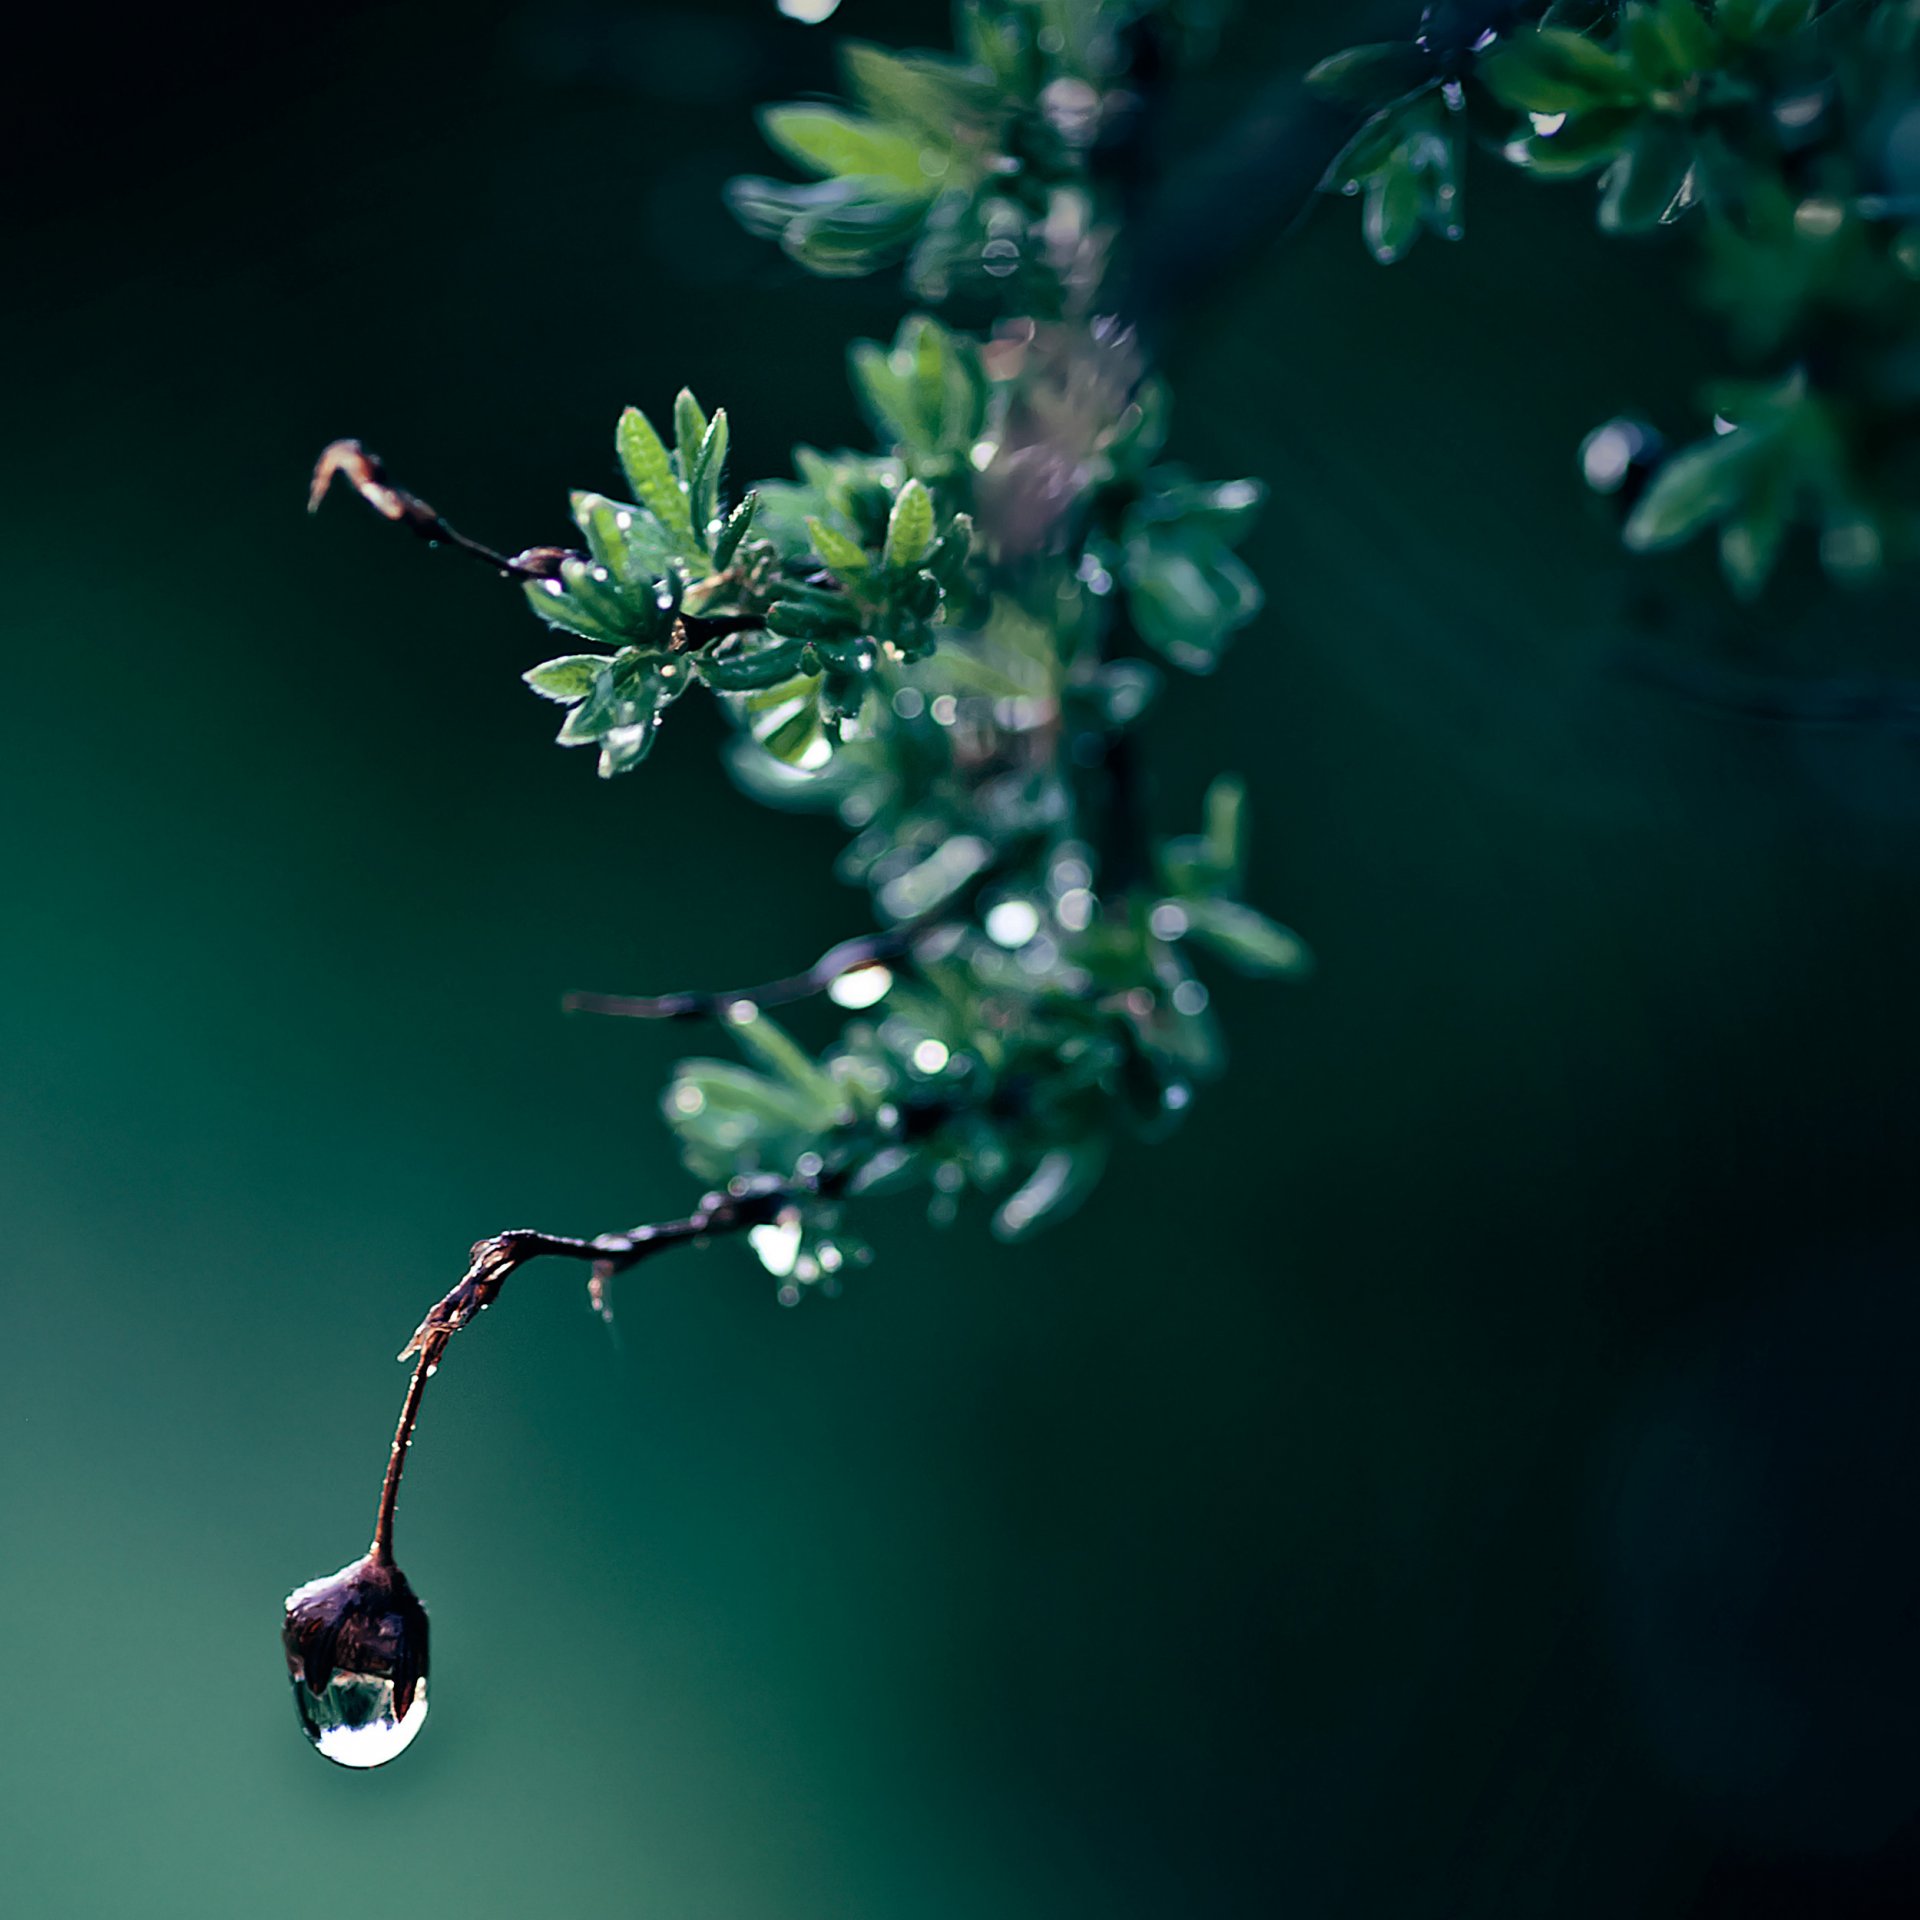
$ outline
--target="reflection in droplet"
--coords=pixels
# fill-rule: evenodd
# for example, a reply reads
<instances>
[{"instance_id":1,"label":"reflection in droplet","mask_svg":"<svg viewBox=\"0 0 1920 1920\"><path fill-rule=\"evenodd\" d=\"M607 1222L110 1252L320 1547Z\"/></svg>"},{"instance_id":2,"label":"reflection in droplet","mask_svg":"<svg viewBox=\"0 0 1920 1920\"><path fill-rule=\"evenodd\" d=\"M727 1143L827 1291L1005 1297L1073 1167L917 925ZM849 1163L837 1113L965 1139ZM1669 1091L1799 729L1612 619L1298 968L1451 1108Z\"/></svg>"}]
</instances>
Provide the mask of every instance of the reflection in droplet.
<instances>
[{"instance_id":1,"label":"reflection in droplet","mask_svg":"<svg viewBox=\"0 0 1920 1920\"><path fill-rule=\"evenodd\" d=\"M287 1597L283 1641L298 1717L310 1741L329 1761L363 1770L387 1763L412 1743L427 1712L428 1625L425 1611L396 1565L371 1555L296 1590Z\"/></svg>"},{"instance_id":2,"label":"reflection in droplet","mask_svg":"<svg viewBox=\"0 0 1920 1920\"><path fill-rule=\"evenodd\" d=\"M348 1768L366 1769L383 1765L404 1750L413 1740L427 1716L426 1682L418 1682L410 1705L404 1713L397 1713L391 1681L341 1672L318 1700L301 1701L304 1689L297 1689L297 1703L312 1742L326 1758Z\"/></svg>"}]
</instances>

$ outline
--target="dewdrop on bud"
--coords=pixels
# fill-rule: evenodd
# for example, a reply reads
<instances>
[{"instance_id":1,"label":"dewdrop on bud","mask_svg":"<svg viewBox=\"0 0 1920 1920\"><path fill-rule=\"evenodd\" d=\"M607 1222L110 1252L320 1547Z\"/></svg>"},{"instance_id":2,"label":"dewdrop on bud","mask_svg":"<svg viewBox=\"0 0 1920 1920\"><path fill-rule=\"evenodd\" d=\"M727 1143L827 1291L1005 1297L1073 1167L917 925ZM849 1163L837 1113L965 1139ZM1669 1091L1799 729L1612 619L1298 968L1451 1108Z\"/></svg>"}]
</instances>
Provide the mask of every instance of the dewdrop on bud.
<instances>
[{"instance_id":1,"label":"dewdrop on bud","mask_svg":"<svg viewBox=\"0 0 1920 1920\"><path fill-rule=\"evenodd\" d=\"M298 1715L308 1738L324 1757L344 1767L363 1769L383 1765L405 1750L419 1731L427 1713L428 1623L426 1612L398 1567L371 1554L288 1595L282 1638Z\"/></svg>"}]
</instances>

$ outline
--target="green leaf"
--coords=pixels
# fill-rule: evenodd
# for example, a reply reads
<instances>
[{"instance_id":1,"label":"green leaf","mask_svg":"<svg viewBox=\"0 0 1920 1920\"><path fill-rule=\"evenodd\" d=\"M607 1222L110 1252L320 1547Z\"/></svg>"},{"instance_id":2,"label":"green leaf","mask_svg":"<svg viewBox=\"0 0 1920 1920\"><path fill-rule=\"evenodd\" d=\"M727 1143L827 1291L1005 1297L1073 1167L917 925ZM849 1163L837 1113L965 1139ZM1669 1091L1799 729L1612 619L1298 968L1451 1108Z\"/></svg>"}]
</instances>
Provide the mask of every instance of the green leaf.
<instances>
[{"instance_id":1,"label":"green leaf","mask_svg":"<svg viewBox=\"0 0 1920 1920\"><path fill-rule=\"evenodd\" d=\"M666 572L678 549L651 513L616 502L593 492L577 492L570 497L573 516L585 537L592 557L622 585L631 587L660 578Z\"/></svg>"},{"instance_id":2,"label":"green leaf","mask_svg":"<svg viewBox=\"0 0 1920 1920\"><path fill-rule=\"evenodd\" d=\"M1544 178L1573 178L1593 171L1616 159L1643 116L1638 109L1600 109L1568 120L1550 135L1537 132L1516 138L1503 148L1503 156L1511 163Z\"/></svg>"},{"instance_id":3,"label":"green leaf","mask_svg":"<svg viewBox=\"0 0 1920 1920\"><path fill-rule=\"evenodd\" d=\"M788 105L763 109L759 116L760 129L770 145L796 165L821 177L858 176L875 179L908 193L930 198L938 187L935 178L921 163L927 142L894 128L824 106Z\"/></svg>"},{"instance_id":4,"label":"green leaf","mask_svg":"<svg viewBox=\"0 0 1920 1920\"><path fill-rule=\"evenodd\" d=\"M689 506L697 536L704 543L718 514L730 433L726 410L717 410L704 428L693 457L688 482Z\"/></svg>"},{"instance_id":5,"label":"green leaf","mask_svg":"<svg viewBox=\"0 0 1920 1920\"><path fill-rule=\"evenodd\" d=\"M723 1180L743 1167L764 1164L788 1166L818 1138L814 1106L786 1085L728 1061L692 1058L681 1062L662 1100L663 1116L678 1139L690 1167L705 1178Z\"/></svg>"},{"instance_id":6,"label":"green leaf","mask_svg":"<svg viewBox=\"0 0 1920 1920\"><path fill-rule=\"evenodd\" d=\"M814 549L829 570L843 580L857 580L870 570L870 558L864 549L850 536L816 516L808 516L806 522Z\"/></svg>"},{"instance_id":7,"label":"green leaf","mask_svg":"<svg viewBox=\"0 0 1920 1920\"><path fill-rule=\"evenodd\" d=\"M732 563L753 522L759 499L758 492L749 491L741 499L728 517L715 543L713 558L715 570L724 572Z\"/></svg>"},{"instance_id":8,"label":"green leaf","mask_svg":"<svg viewBox=\"0 0 1920 1920\"><path fill-rule=\"evenodd\" d=\"M825 1130L845 1117L846 1100L842 1091L783 1028L749 1001L735 1001L727 1008L727 1028L743 1051L804 1103L812 1128Z\"/></svg>"},{"instance_id":9,"label":"green leaf","mask_svg":"<svg viewBox=\"0 0 1920 1920\"><path fill-rule=\"evenodd\" d=\"M1358 107L1375 108L1438 81L1433 59L1410 41L1358 45L1322 60L1305 75L1306 86L1322 99Z\"/></svg>"},{"instance_id":10,"label":"green leaf","mask_svg":"<svg viewBox=\"0 0 1920 1920\"><path fill-rule=\"evenodd\" d=\"M814 772L825 766L832 756L834 742L827 733L819 705L820 676L800 675L767 689L736 696L750 737L777 761L800 772Z\"/></svg>"},{"instance_id":11,"label":"green leaf","mask_svg":"<svg viewBox=\"0 0 1920 1920\"><path fill-rule=\"evenodd\" d=\"M600 779L610 779L631 771L640 764L651 750L658 730L657 716L650 714L643 720L609 730L601 739L601 749L597 769Z\"/></svg>"},{"instance_id":12,"label":"green leaf","mask_svg":"<svg viewBox=\"0 0 1920 1920\"><path fill-rule=\"evenodd\" d=\"M1209 866L1220 876L1221 889L1236 894L1242 884L1245 858L1246 787L1238 775L1222 774L1211 783L1204 800L1203 846Z\"/></svg>"},{"instance_id":13,"label":"green leaf","mask_svg":"<svg viewBox=\"0 0 1920 1920\"><path fill-rule=\"evenodd\" d=\"M1575 114L1605 106L1626 104L1639 97L1640 85L1628 63L1584 35L1564 28L1542 27L1497 43L1478 63L1477 74L1500 102L1519 111Z\"/></svg>"},{"instance_id":14,"label":"green leaf","mask_svg":"<svg viewBox=\"0 0 1920 1920\"><path fill-rule=\"evenodd\" d=\"M694 665L710 686L724 692L747 692L769 687L791 679L803 670L808 642L803 638L774 636L768 644L723 653L709 652L697 656Z\"/></svg>"},{"instance_id":15,"label":"green leaf","mask_svg":"<svg viewBox=\"0 0 1920 1920\"><path fill-rule=\"evenodd\" d=\"M1383 109L1364 122L1329 164L1319 182L1322 191L1343 190L1365 179L1387 164L1404 138L1404 129L1400 107L1395 105Z\"/></svg>"},{"instance_id":16,"label":"green leaf","mask_svg":"<svg viewBox=\"0 0 1920 1920\"><path fill-rule=\"evenodd\" d=\"M1131 541L1124 568L1131 612L1143 639L1177 665L1190 672L1205 673L1214 669L1231 635L1255 616L1264 600L1258 583L1242 561L1215 540L1173 539Z\"/></svg>"},{"instance_id":17,"label":"green leaf","mask_svg":"<svg viewBox=\"0 0 1920 1920\"><path fill-rule=\"evenodd\" d=\"M1619 234L1643 231L1677 218L1693 160L1693 147L1686 123L1663 115L1647 118L1605 178L1599 210L1599 224L1605 232Z\"/></svg>"},{"instance_id":18,"label":"green leaf","mask_svg":"<svg viewBox=\"0 0 1920 1920\"><path fill-rule=\"evenodd\" d=\"M675 446L681 479L690 481L694 456L707 430L707 418L691 390L683 388L676 397L674 408Z\"/></svg>"},{"instance_id":19,"label":"green leaf","mask_svg":"<svg viewBox=\"0 0 1920 1920\"><path fill-rule=\"evenodd\" d=\"M568 704L579 702L591 693L602 671L607 665L607 655L566 655L544 662L524 672L522 678L535 692L548 699Z\"/></svg>"},{"instance_id":20,"label":"green leaf","mask_svg":"<svg viewBox=\"0 0 1920 1920\"><path fill-rule=\"evenodd\" d=\"M1419 176L1403 152L1396 152L1367 180L1362 223L1363 238L1374 258L1385 266L1401 258L1420 230L1422 201Z\"/></svg>"},{"instance_id":21,"label":"green leaf","mask_svg":"<svg viewBox=\"0 0 1920 1920\"><path fill-rule=\"evenodd\" d=\"M917 567L933 546L934 512L931 494L917 477L907 481L895 499L889 517L884 550L885 563L891 569L902 572Z\"/></svg>"},{"instance_id":22,"label":"green leaf","mask_svg":"<svg viewBox=\"0 0 1920 1920\"><path fill-rule=\"evenodd\" d=\"M845 595L831 594L794 586L783 587L783 598L772 605L767 616L769 628L778 634L811 640L858 634L862 617Z\"/></svg>"},{"instance_id":23,"label":"green leaf","mask_svg":"<svg viewBox=\"0 0 1920 1920\"><path fill-rule=\"evenodd\" d=\"M879 120L906 127L943 151L952 147L958 125L973 118L995 97L993 89L969 81L953 66L927 58L895 54L869 43L848 40L840 42L839 55L847 86L863 108Z\"/></svg>"},{"instance_id":24,"label":"green leaf","mask_svg":"<svg viewBox=\"0 0 1920 1920\"><path fill-rule=\"evenodd\" d=\"M615 643L622 637L621 625L601 619L567 592L561 582L556 580L535 580L523 582L523 590L529 604L540 618L550 625L586 638Z\"/></svg>"},{"instance_id":25,"label":"green leaf","mask_svg":"<svg viewBox=\"0 0 1920 1920\"><path fill-rule=\"evenodd\" d=\"M945 594L957 594L964 584L966 564L971 554L974 528L971 515L956 514L925 557L923 565L932 574Z\"/></svg>"},{"instance_id":26,"label":"green leaf","mask_svg":"<svg viewBox=\"0 0 1920 1920\"><path fill-rule=\"evenodd\" d=\"M1762 436L1742 429L1685 447L1662 465L1626 523L1623 536L1628 549L1638 552L1658 551L1681 543L1743 502L1748 490L1748 476Z\"/></svg>"},{"instance_id":27,"label":"green leaf","mask_svg":"<svg viewBox=\"0 0 1920 1920\"><path fill-rule=\"evenodd\" d=\"M791 258L824 277L849 277L867 273L902 257L921 233L929 203L872 180L850 176L798 186L759 177L741 177L728 182L724 196L731 211L750 232L775 240Z\"/></svg>"},{"instance_id":28,"label":"green leaf","mask_svg":"<svg viewBox=\"0 0 1920 1920\"><path fill-rule=\"evenodd\" d=\"M1000 1241L1019 1241L1031 1233L1066 1218L1080 1206L1097 1185L1106 1167L1109 1148L1105 1136L1093 1136L1069 1146L1056 1147L1043 1154L1019 1189L998 1208L992 1219L992 1231Z\"/></svg>"},{"instance_id":29,"label":"green leaf","mask_svg":"<svg viewBox=\"0 0 1920 1920\"><path fill-rule=\"evenodd\" d=\"M1715 24L1730 37L1749 44L1775 42L1786 38L1808 25L1817 10L1818 0L1720 0L1715 16Z\"/></svg>"},{"instance_id":30,"label":"green leaf","mask_svg":"<svg viewBox=\"0 0 1920 1920\"><path fill-rule=\"evenodd\" d=\"M686 495L674 472L666 447L644 412L630 406L622 414L615 441L621 465L637 499L652 513L675 543L677 553L696 553L698 546Z\"/></svg>"},{"instance_id":31,"label":"green leaf","mask_svg":"<svg viewBox=\"0 0 1920 1920\"><path fill-rule=\"evenodd\" d=\"M1297 934L1247 906L1218 897L1202 897L1179 902L1189 921L1189 936L1203 943L1239 970L1253 976L1303 978L1313 969L1311 952Z\"/></svg>"}]
</instances>

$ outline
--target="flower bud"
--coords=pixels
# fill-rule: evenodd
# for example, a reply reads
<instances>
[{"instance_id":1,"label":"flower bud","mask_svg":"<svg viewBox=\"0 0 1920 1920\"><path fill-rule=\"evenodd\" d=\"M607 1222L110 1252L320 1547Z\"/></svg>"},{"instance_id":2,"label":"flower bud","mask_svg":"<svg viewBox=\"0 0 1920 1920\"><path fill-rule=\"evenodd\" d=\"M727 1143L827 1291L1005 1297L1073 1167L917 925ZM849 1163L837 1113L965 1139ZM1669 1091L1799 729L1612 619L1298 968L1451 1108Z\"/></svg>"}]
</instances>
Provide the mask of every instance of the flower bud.
<instances>
[{"instance_id":1,"label":"flower bud","mask_svg":"<svg viewBox=\"0 0 1920 1920\"><path fill-rule=\"evenodd\" d=\"M283 1639L297 1712L308 1738L328 1760L347 1767L370 1768L384 1764L406 1748L418 1732L427 1711L428 1615L398 1567L371 1554L331 1575L309 1583L287 1596Z\"/></svg>"}]
</instances>

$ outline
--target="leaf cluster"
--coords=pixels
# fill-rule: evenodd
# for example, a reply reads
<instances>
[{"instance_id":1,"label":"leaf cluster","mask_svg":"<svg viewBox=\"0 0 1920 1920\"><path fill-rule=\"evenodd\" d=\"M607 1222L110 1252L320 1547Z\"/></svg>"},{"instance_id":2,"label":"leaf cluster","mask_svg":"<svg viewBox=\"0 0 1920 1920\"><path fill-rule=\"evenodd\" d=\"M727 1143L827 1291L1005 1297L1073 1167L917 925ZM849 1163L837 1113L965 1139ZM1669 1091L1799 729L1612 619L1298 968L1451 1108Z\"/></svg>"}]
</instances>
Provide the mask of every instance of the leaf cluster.
<instances>
[{"instance_id":1,"label":"leaf cluster","mask_svg":"<svg viewBox=\"0 0 1920 1920\"><path fill-rule=\"evenodd\" d=\"M1700 294L1757 376L1709 395L1721 431L1672 455L1624 525L1629 548L1653 551L1717 527L1724 574L1743 598L1762 591L1795 524L1811 526L1828 572L1850 582L1920 550L1920 484L1901 452L1920 406L1920 179L1896 132L1920 115L1920 9L1909 0L1822 6L1819 0L1558 0L1547 8L1522 8L1465 44L1415 40L1350 48L1315 67L1309 84L1365 115L1322 185L1364 197L1363 237L1381 262L1399 260L1424 228L1459 237L1461 164L1470 141L1541 180L1594 180L1598 227L1609 236L1641 236L1686 222L1701 238Z\"/></svg>"}]
</instances>

